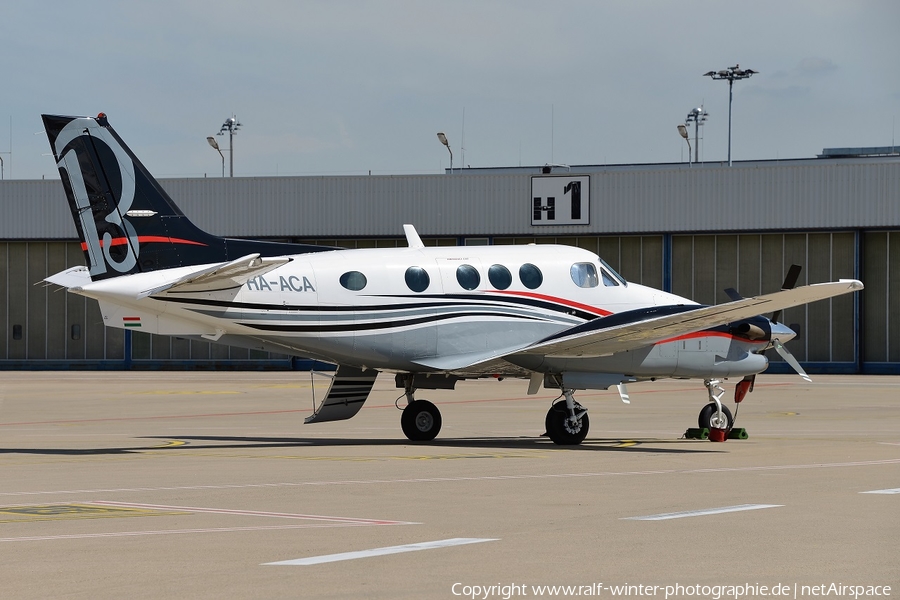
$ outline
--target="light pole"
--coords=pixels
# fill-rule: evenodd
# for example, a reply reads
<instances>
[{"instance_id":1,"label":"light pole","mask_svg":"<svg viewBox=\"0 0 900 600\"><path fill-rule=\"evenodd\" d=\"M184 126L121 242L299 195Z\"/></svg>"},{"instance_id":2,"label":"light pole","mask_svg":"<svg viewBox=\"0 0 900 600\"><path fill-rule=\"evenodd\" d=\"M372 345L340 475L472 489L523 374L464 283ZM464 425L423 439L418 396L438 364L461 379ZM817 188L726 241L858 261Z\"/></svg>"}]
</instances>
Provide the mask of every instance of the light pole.
<instances>
[{"instance_id":1,"label":"light pole","mask_svg":"<svg viewBox=\"0 0 900 600\"><path fill-rule=\"evenodd\" d=\"M729 83L729 115L728 138L728 165L732 165L731 153L732 111L732 90L734 81L748 78L759 72L750 69L742 70L736 65L725 70L715 71L710 71L704 74L704 76L709 76L714 80L727 80Z\"/></svg>"},{"instance_id":2,"label":"light pole","mask_svg":"<svg viewBox=\"0 0 900 600\"><path fill-rule=\"evenodd\" d=\"M230 171L229 176L233 178L233 137L241 126L241 123L237 121L234 115L224 122L220 130L216 135L222 135L227 131L229 135L229 155Z\"/></svg>"},{"instance_id":3,"label":"light pole","mask_svg":"<svg viewBox=\"0 0 900 600\"><path fill-rule=\"evenodd\" d=\"M446 136L443 132L438 132L437 136L440 142L447 147L448 151L450 154L450 171L452 175L453 169L453 158L452 151L450 148L449 142Z\"/></svg>"},{"instance_id":4,"label":"light pole","mask_svg":"<svg viewBox=\"0 0 900 600\"><path fill-rule=\"evenodd\" d=\"M691 147L687 130L686 126L683 124L679 124L677 127L678 131L681 136L687 143L689 151L689 156L688 154L689 162L689 167L691 164Z\"/></svg>"},{"instance_id":5,"label":"light pole","mask_svg":"<svg viewBox=\"0 0 900 600\"><path fill-rule=\"evenodd\" d=\"M222 177L224 177L225 170L224 161L224 156L216 141L213 136L207 136L207 140L210 146L216 150L220 154L222 162Z\"/></svg>"},{"instance_id":6,"label":"light pole","mask_svg":"<svg viewBox=\"0 0 900 600\"><path fill-rule=\"evenodd\" d=\"M695 132L694 157L694 162L699 164L699 126L704 124L709 114L701 107L692 109L688 114L685 121L685 126L692 122L694 123Z\"/></svg>"}]
</instances>

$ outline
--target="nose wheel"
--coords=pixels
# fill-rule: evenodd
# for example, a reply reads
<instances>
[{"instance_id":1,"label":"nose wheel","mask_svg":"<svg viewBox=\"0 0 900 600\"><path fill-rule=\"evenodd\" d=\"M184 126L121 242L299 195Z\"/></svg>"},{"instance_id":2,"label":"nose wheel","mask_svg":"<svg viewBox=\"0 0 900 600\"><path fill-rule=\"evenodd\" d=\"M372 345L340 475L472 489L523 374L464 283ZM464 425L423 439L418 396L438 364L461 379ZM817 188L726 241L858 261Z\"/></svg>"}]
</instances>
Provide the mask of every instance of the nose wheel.
<instances>
[{"instance_id":1,"label":"nose wheel","mask_svg":"<svg viewBox=\"0 0 900 600\"><path fill-rule=\"evenodd\" d=\"M731 411L725 406L721 406L721 418L719 415L718 406L714 403L709 403L699 413L698 424L701 429L705 428L712 429L721 429L728 430L732 429L734 421Z\"/></svg>"}]
</instances>

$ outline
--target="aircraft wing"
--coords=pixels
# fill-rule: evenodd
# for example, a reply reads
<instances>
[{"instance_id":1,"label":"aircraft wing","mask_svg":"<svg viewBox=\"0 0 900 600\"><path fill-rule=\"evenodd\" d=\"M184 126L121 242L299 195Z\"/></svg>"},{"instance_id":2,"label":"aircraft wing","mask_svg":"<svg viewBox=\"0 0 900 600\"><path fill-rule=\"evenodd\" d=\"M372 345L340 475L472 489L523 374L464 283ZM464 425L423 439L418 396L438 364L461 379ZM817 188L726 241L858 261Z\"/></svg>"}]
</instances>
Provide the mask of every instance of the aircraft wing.
<instances>
[{"instance_id":1,"label":"aircraft wing","mask_svg":"<svg viewBox=\"0 0 900 600\"><path fill-rule=\"evenodd\" d=\"M593 320L561 332L533 345L509 353L504 356L530 354L563 358L570 357L597 357L634 349L672 338L743 319L812 302L863 289L863 284L856 280L841 280L837 282L815 284L712 306L698 306L660 307L627 313L621 313Z\"/></svg>"},{"instance_id":2,"label":"aircraft wing","mask_svg":"<svg viewBox=\"0 0 900 600\"><path fill-rule=\"evenodd\" d=\"M251 279L268 272L288 262L292 259L285 257L260 258L259 253L247 255L233 261L221 263L189 273L172 282L143 291L138 296L138 300L162 292L197 292L230 289L239 287Z\"/></svg>"}]
</instances>

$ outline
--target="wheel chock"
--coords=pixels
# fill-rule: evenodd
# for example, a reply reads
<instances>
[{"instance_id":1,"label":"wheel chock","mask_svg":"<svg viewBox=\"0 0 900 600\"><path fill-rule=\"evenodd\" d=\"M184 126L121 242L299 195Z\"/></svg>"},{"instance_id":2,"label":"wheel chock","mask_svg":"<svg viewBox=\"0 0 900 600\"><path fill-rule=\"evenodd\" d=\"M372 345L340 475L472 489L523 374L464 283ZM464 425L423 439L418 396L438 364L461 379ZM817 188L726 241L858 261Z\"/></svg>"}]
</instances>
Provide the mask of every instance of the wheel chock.
<instances>
[{"instance_id":1,"label":"wheel chock","mask_svg":"<svg viewBox=\"0 0 900 600\"><path fill-rule=\"evenodd\" d=\"M709 428L688 428L684 434L684 438L689 439L697 439L704 440L708 439L709 435Z\"/></svg>"},{"instance_id":2,"label":"wheel chock","mask_svg":"<svg viewBox=\"0 0 900 600\"><path fill-rule=\"evenodd\" d=\"M716 428L710 428L709 433L709 440L715 442L724 442L728 437L728 430L724 429Z\"/></svg>"},{"instance_id":3,"label":"wheel chock","mask_svg":"<svg viewBox=\"0 0 900 600\"><path fill-rule=\"evenodd\" d=\"M728 439L739 439L744 440L750 438L745 428L733 428L728 435Z\"/></svg>"}]
</instances>

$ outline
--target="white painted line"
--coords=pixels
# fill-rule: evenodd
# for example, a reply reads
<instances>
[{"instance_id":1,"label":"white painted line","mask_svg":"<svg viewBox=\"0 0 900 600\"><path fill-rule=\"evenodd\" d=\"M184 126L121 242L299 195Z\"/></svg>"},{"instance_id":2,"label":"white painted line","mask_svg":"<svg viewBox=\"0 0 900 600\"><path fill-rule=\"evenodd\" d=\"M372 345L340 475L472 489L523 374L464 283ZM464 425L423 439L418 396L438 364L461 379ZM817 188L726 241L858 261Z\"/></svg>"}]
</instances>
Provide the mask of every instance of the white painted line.
<instances>
[{"instance_id":1,"label":"white painted line","mask_svg":"<svg viewBox=\"0 0 900 600\"><path fill-rule=\"evenodd\" d=\"M355 524L351 523L337 523L331 524L281 525L193 529L167 530L134 531L99 533L49 535L45 536L29 536L0 538L0 543L5 542L40 541L121 537L209 533L282 530L323 528L350 527L363 527L368 525L364 523Z\"/></svg>"},{"instance_id":2,"label":"white painted line","mask_svg":"<svg viewBox=\"0 0 900 600\"><path fill-rule=\"evenodd\" d=\"M894 488L892 489L886 489L870 491L859 492L865 494L900 494L900 488Z\"/></svg>"},{"instance_id":3,"label":"white painted line","mask_svg":"<svg viewBox=\"0 0 900 600\"><path fill-rule=\"evenodd\" d=\"M425 542L366 550L325 555L277 562L266 563L262 565L311 565L378 556L463 545L492 541L497 541L497 539L477 538L453 538L444 540Z\"/></svg>"},{"instance_id":4,"label":"white painted line","mask_svg":"<svg viewBox=\"0 0 900 600\"><path fill-rule=\"evenodd\" d=\"M719 514L779 507L784 505L752 504L745 504L733 506L671 513L667 513L654 515L633 517L626 517L619 520L631 520L654 521Z\"/></svg>"},{"instance_id":5,"label":"white painted line","mask_svg":"<svg viewBox=\"0 0 900 600\"><path fill-rule=\"evenodd\" d=\"M0 492L0 497L13 497L59 495L155 492L165 491L213 490L296 487L346 486L367 485L448 483L478 481L504 481L607 477L697 474L735 472L758 472L792 470L878 466L900 464L900 458L867 461L737 467L675 470L677 469L634 471L580 472L572 473L506 475L485 476L418 478L339 480L258 483L254 484L228 484L116 488L106 488Z\"/></svg>"}]
</instances>

